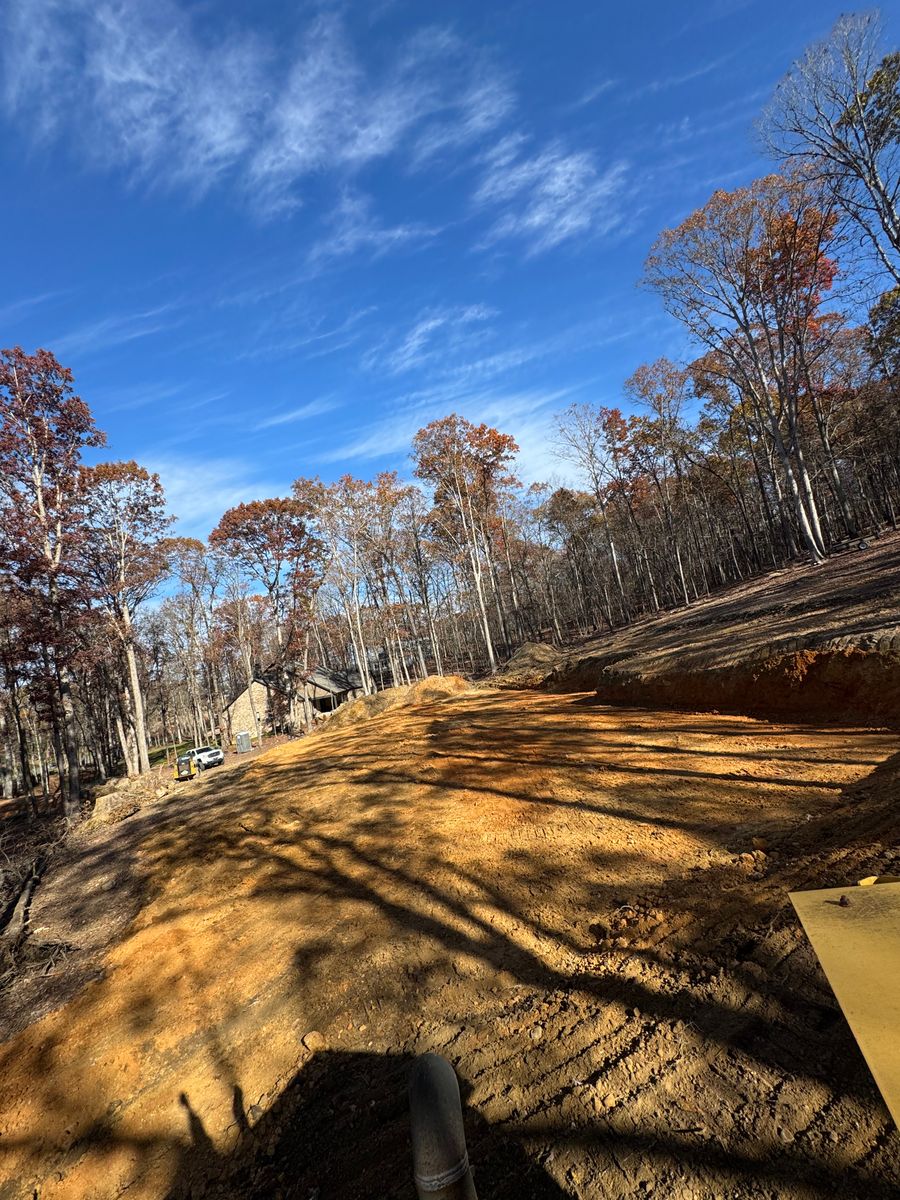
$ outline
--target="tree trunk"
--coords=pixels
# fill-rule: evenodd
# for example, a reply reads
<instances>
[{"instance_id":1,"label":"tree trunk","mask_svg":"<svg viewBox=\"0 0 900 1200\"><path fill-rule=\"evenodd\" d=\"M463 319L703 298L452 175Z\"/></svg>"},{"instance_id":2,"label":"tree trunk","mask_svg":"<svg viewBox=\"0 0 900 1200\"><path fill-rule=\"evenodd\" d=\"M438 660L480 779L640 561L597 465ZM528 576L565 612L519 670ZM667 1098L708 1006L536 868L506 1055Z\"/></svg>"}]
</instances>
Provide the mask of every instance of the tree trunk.
<instances>
[{"instance_id":1,"label":"tree trunk","mask_svg":"<svg viewBox=\"0 0 900 1200\"><path fill-rule=\"evenodd\" d=\"M144 701L139 676L130 616L126 605L124 609L124 646L130 686L139 773L147 773L150 769L146 730Z\"/></svg>"},{"instance_id":2,"label":"tree trunk","mask_svg":"<svg viewBox=\"0 0 900 1200\"><path fill-rule=\"evenodd\" d=\"M70 673L67 665L56 660L56 670L63 728L62 732L67 768L66 790L64 796L64 814L70 822L78 821L80 814L81 790L79 756ZM66 645L66 640L57 577L51 573L49 585L50 603L59 646Z\"/></svg>"}]
</instances>

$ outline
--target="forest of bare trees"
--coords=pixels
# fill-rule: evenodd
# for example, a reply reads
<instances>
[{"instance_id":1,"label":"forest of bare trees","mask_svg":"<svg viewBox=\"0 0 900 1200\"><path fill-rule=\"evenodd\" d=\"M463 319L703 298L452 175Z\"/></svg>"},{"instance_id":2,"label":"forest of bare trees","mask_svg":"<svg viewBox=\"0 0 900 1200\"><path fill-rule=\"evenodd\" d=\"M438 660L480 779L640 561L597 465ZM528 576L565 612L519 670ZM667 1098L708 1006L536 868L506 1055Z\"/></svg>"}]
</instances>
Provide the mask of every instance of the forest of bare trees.
<instances>
[{"instance_id":1,"label":"forest of bare trees","mask_svg":"<svg viewBox=\"0 0 900 1200\"><path fill-rule=\"evenodd\" d=\"M315 667L357 670L366 693L438 672L490 672L524 639L564 642L629 623L641 615L693 603L710 592L801 557L823 564L835 548L898 526L900 503L900 53L884 54L874 17L843 17L826 43L812 48L780 85L759 126L778 171L734 191L719 191L678 226L662 232L649 252L643 282L683 326L694 356L683 364L648 355L616 397L573 405L557 415L555 447L566 486L522 485L516 475L517 444L507 433L451 415L426 425L413 439L408 470L328 482L300 476L289 497L259 499L224 512L206 543L174 536L160 480L134 462L96 463L104 438L66 368L49 352L0 351L0 780L3 796L26 795L35 813L58 791L63 812L77 819L86 780L149 771L153 746L228 740L226 704L262 672L279 681L281 727L299 730L311 721L300 684Z\"/></svg>"}]
</instances>

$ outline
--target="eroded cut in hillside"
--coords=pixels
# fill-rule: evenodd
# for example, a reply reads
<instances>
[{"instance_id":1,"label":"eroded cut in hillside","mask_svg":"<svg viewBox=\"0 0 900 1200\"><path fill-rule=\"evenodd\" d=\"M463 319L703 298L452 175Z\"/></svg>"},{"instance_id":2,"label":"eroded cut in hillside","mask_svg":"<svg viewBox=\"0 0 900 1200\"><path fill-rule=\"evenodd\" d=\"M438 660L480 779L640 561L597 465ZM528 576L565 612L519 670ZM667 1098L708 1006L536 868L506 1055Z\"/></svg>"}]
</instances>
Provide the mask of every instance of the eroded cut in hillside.
<instances>
[{"instance_id":1,"label":"eroded cut in hillside","mask_svg":"<svg viewBox=\"0 0 900 1200\"><path fill-rule=\"evenodd\" d=\"M885 731L768 724L746 718L605 708L594 697L472 691L278 748L245 768L150 806L113 829L93 829L48 882L35 920L46 938L77 943L119 906L134 920L114 934L103 972L65 1006L15 1035L0 1056L0 1195L6 1197L227 1196L410 1197L404 1075L414 1053L437 1049L456 1063L467 1096L472 1156L484 1197L767 1196L892 1196L900 1177L900 1141L789 906L785 892L897 869L898 741Z\"/></svg>"},{"instance_id":2,"label":"eroded cut in hillside","mask_svg":"<svg viewBox=\"0 0 900 1200\"><path fill-rule=\"evenodd\" d=\"M497 686L569 692L595 691L604 703L728 712L773 719L851 722L900 727L900 536L894 532L862 550L851 548L820 567L798 563L704 598L687 608L649 616L563 651L542 643L521 646L495 678Z\"/></svg>"}]
</instances>

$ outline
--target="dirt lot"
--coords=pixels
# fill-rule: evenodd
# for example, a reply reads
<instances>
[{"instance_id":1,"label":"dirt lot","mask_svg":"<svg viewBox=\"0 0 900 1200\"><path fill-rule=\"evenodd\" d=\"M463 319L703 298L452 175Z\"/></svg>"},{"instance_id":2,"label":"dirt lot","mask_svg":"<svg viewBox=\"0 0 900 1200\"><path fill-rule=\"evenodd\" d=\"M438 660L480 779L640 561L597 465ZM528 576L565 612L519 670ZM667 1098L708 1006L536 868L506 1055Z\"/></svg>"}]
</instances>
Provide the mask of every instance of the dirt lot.
<instances>
[{"instance_id":1,"label":"dirt lot","mask_svg":"<svg viewBox=\"0 0 900 1200\"><path fill-rule=\"evenodd\" d=\"M466 1097L472 1154L482 1200L519 1197L889 1197L900 1187L900 1140L787 902L788 888L846 883L900 866L900 745L890 731L770 724L744 717L604 708L594 696L478 690L282 746L226 775L208 774L184 801L166 797L113 827L88 828L41 886L33 914L34 936L79 948L49 971L81 980L78 994L0 1048L0 1197L206 1196L328 1198L411 1197L404 1080L413 1054L438 1049L457 1065Z\"/></svg>"}]
</instances>

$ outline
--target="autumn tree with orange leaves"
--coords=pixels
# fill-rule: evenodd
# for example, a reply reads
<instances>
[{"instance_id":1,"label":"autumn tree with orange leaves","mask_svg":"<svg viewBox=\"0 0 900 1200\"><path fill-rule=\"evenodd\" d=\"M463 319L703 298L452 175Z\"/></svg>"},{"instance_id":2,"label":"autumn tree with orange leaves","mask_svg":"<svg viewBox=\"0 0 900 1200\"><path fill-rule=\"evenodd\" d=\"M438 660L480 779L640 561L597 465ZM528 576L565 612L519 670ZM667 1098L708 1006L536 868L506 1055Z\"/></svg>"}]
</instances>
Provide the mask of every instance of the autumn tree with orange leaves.
<instances>
[{"instance_id":1,"label":"autumn tree with orange leaves","mask_svg":"<svg viewBox=\"0 0 900 1200\"><path fill-rule=\"evenodd\" d=\"M302 607L315 588L322 557L322 545L310 529L311 510L307 502L294 498L273 498L240 504L226 511L209 537L210 545L229 557L262 585L271 603L275 636L280 648L290 643Z\"/></svg>"},{"instance_id":2,"label":"autumn tree with orange leaves","mask_svg":"<svg viewBox=\"0 0 900 1200\"><path fill-rule=\"evenodd\" d=\"M703 370L707 377L720 380L750 409L755 426L771 443L802 542L815 563L823 560L827 550L816 492L808 466L806 440L799 413L813 362L825 349L822 300L834 283L839 239L834 203L822 182L800 173L790 177L771 176L732 192L717 191L708 202L679 226L660 235L646 262L645 281L660 293L668 311L681 320L704 351Z\"/></svg>"},{"instance_id":3,"label":"autumn tree with orange leaves","mask_svg":"<svg viewBox=\"0 0 900 1200\"><path fill-rule=\"evenodd\" d=\"M0 352L0 548L0 559L11 583L44 618L39 625L41 652L46 665L44 678L63 750L62 775L66 815L72 820L78 817L81 793L81 770L73 684L73 661L77 648L76 613L87 601L77 567L84 533L79 510L79 469L82 449L103 445L104 437L94 424L89 408L74 392L72 374L44 349L29 355L18 347Z\"/></svg>"},{"instance_id":4,"label":"autumn tree with orange leaves","mask_svg":"<svg viewBox=\"0 0 900 1200\"><path fill-rule=\"evenodd\" d=\"M416 434L413 443L416 476L432 486L434 493L433 525L437 534L455 550L466 565L473 588L488 662L492 670L496 668L497 660L488 609L488 583L494 571L493 532L500 493L516 483L510 464L519 447L513 438L483 424L476 426L454 413L446 418L432 422Z\"/></svg>"}]
</instances>

